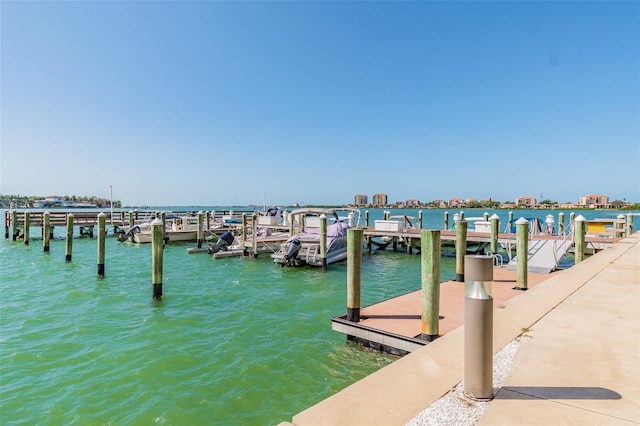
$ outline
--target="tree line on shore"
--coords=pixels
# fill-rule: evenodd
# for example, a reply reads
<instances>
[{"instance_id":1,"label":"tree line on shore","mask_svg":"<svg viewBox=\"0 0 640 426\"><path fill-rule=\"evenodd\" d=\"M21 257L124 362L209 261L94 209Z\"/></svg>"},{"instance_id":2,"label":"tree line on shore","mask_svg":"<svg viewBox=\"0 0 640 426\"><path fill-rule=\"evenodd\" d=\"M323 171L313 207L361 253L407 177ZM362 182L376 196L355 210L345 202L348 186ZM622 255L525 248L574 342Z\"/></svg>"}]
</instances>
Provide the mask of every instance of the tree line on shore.
<instances>
[{"instance_id":1,"label":"tree line on shore","mask_svg":"<svg viewBox=\"0 0 640 426\"><path fill-rule=\"evenodd\" d=\"M30 196L7 194L9 195L0 194L0 208L4 209L15 208L30 208L34 207L34 204L49 197L39 196ZM46 207L56 207L57 200L65 202L78 203L94 205L98 208L106 208L111 206L111 200L94 196L80 196L73 195L69 196L55 196L56 201L51 201L51 204ZM113 200L113 208L121 208L121 202L117 200Z\"/></svg>"}]
</instances>

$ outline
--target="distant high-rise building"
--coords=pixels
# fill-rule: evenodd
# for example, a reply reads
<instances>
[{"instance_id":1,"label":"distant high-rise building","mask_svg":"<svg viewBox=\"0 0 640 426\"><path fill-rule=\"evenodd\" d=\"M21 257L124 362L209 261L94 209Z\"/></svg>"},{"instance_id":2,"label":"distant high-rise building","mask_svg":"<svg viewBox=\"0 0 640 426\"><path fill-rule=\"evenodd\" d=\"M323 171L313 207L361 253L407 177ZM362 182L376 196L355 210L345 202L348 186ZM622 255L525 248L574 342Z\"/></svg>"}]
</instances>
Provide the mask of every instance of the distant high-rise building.
<instances>
[{"instance_id":1,"label":"distant high-rise building","mask_svg":"<svg viewBox=\"0 0 640 426\"><path fill-rule=\"evenodd\" d=\"M386 206L387 204L387 195L383 193L377 193L373 195L373 206Z\"/></svg>"},{"instance_id":2,"label":"distant high-rise building","mask_svg":"<svg viewBox=\"0 0 640 426\"><path fill-rule=\"evenodd\" d=\"M367 195L363 194L356 194L355 197L354 204L357 206L363 206L367 204L368 203L368 199Z\"/></svg>"}]
</instances>

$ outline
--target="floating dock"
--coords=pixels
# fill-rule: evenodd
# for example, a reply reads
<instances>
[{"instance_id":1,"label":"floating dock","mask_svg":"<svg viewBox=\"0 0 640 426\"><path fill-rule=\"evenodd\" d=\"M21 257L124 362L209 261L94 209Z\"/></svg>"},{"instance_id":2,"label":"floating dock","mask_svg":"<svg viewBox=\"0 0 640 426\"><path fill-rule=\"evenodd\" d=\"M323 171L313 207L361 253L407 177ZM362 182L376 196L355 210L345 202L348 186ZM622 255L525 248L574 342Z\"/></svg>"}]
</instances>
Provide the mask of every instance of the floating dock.
<instances>
[{"instance_id":1,"label":"floating dock","mask_svg":"<svg viewBox=\"0 0 640 426\"><path fill-rule=\"evenodd\" d=\"M395 355L404 355L424 346L430 342L420 339L421 329L421 289L362 308L360 312L361 320L357 323L346 320L346 314L331 318L333 330L344 333L351 339L357 341L364 346ZM440 285L440 312L439 331L442 336L464 324L464 282L446 281ZM494 306L499 309L504 302L523 293L523 290L516 289L516 271L494 267ZM560 272L560 270L552 273L528 273L528 288L533 287Z\"/></svg>"}]
</instances>

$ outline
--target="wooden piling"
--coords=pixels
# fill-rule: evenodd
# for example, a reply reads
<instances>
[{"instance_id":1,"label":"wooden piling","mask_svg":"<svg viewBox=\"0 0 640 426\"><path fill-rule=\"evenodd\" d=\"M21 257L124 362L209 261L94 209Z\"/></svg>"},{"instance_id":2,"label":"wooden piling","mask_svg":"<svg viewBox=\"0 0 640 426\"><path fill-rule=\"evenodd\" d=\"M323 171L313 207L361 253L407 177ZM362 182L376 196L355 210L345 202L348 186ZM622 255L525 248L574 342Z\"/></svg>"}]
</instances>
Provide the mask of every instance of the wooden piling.
<instances>
[{"instance_id":1,"label":"wooden piling","mask_svg":"<svg viewBox=\"0 0 640 426\"><path fill-rule=\"evenodd\" d=\"M493 254L498 254L498 247L499 225L499 216L495 213L490 217L491 225L491 242L490 249Z\"/></svg>"},{"instance_id":2,"label":"wooden piling","mask_svg":"<svg viewBox=\"0 0 640 426\"><path fill-rule=\"evenodd\" d=\"M529 223L526 219L522 217L516 221L516 247L517 269L516 285L515 289L522 290L527 290L528 282L527 283L528 275L527 273L528 269L528 227Z\"/></svg>"},{"instance_id":3,"label":"wooden piling","mask_svg":"<svg viewBox=\"0 0 640 426\"><path fill-rule=\"evenodd\" d=\"M74 215L70 213L67 216L67 229L66 238L65 261L70 263L72 259L72 249L74 225Z\"/></svg>"},{"instance_id":4,"label":"wooden piling","mask_svg":"<svg viewBox=\"0 0 640 426\"><path fill-rule=\"evenodd\" d=\"M211 228L211 218L210 213L208 210L206 213L205 211L205 217L206 229L208 232Z\"/></svg>"},{"instance_id":5,"label":"wooden piling","mask_svg":"<svg viewBox=\"0 0 640 426\"><path fill-rule=\"evenodd\" d=\"M51 239L50 230L51 225L50 222L50 213L46 211L43 215L43 251L47 254L50 250L50 237Z\"/></svg>"},{"instance_id":6,"label":"wooden piling","mask_svg":"<svg viewBox=\"0 0 640 426\"><path fill-rule=\"evenodd\" d=\"M363 237L364 233L364 229L348 229L347 234L347 321L360 322L361 293L361 278Z\"/></svg>"},{"instance_id":7,"label":"wooden piling","mask_svg":"<svg viewBox=\"0 0 640 426\"><path fill-rule=\"evenodd\" d=\"M586 244L585 240L586 228L586 220L582 215L578 215L580 216L575 217L574 224L575 240L574 244L575 258L575 264L582 262L585 258L585 254Z\"/></svg>"},{"instance_id":8,"label":"wooden piling","mask_svg":"<svg viewBox=\"0 0 640 426\"><path fill-rule=\"evenodd\" d=\"M241 233L243 254L246 256L249 254L246 252L247 232L247 225L248 227L247 219L247 215L246 213L242 213L242 228Z\"/></svg>"},{"instance_id":9,"label":"wooden piling","mask_svg":"<svg viewBox=\"0 0 640 426\"><path fill-rule=\"evenodd\" d=\"M25 210L24 215L24 231L23 240L25 245L29 245L29 238L30 218L30 212Z\"/></svg>"},{"instance_id":10,"label":"wooden piling","mask_svg":"<svg viewBox=\"0 0 640 426\"><path fill-rule=\"evenodd\" d=\"M464 282L464 257L466 254L467 241L466 243L467 235L467 231L468 223L461 218L460 220L456 222L456 241L455 245L456 251L456 282Z\"/></svg>"},{"instance_id":11,"label":"wooden piling","mask_svg":"<svg viewBox=\"0 0 640 426\"><path fill-rule=\"evenodd\" d=\"M511 233L513 221L514 214L511 210L508 214L508 220L507 233Z\"/></svg>"},{"instance_id":12,"label":"wooden piling","mask_svg":"<svg viewBox=\"0 0 640 426\"><path fill-rule=\"evenodd\" d=\"M483 220L485 221L489 221L489 214L488 212L484 212L483 216Z\"/></svg>"},{"instance_id":13,"label":"wooden piling","mask_svg":"<svg viewBox=\"0 0 640 426\"><path fill-rule=\"evenodd\" d=\"M628 213L627 215L626 226L626 237L630 237L633 233L633 225L634 217L632 213Z\"/></svg>"},{"instance_id":14,"label":"wooden piling","mask_svg":"<svg viewBox=\"0 0 640 426\"><path fill-rule=\"evenodd\" d=\"M197 215L198 222L197 235L197 248L202 248L203 243L204 239L203 232L204 234L204 216L202 211L199 211Z\"/></svg>"},{"instance_id":15,"label":"wooden piling","mask_svg":"<svg viewBox=\"0 0 640 426\"><path fill-rule=\"evenodd\" d=\"M97 242L98 246L97 255L97 273L98 277L105 277L105 251L106 229L106 214L102 212L97 215L98 223L98 235Z\"/></svg>"},{"instance_id":16,"label":"wooden piling","mask_svg":"<svg viewBox=\"0 0 640 426\"><path fill-rule=\"evenodd\" d=\"M11 213L12 233L12 240L16 242L19 233L19 229L17 225L17 214L16 210L12 210Z\"/></svg>"},{"instance_id":17,"label":"wooden piling","mask_svg":"<svg viewBox=\"0 0 640 426\"><path fill-rule=\"evenodd\" d=\"M327 218L325 214L320 214L320 251L321 269L326 272L327 269Z\"/></svg>"},{"instance_id":18,"label":"wooden piling","mask_svg":"<svg viewBox=\"0 0 640 426\"><path fill-rule=\"evenodd\" d=\"M369 212L367 209L365 212L365 226L368 227L369 225Z\"/></svg>"},{"instance_id":19,"label":"wooden piling","mask_svg":"<svg viewBox=\"0 0 640 426\"><path fill-rule=\"evenodd\" d=\"M440 289L440 268L441 246L441 234L439 230L421 230L421 279L422 289L421 308L421 338L428 341L432 341L439 336L439 311Z\"/></svg>"},{"instance_id":20,"label":"wooden piling","mask_svg":"<svg viewBox=\"0 0 640 426\"><path fill-rule=\"evenodd\" d=\"M162 211L164 212L158 212L156 215L156 217L160 217L161 221L162 221L163 241L164 242L168 241L168 239L166 233L167 228L166 217L166 212Z\"/></svg>"},{"instance_id":21,"label":"wooden piling","mask_svg":"<svg viewBox=\"0 0 640 426\"><path fill-rule=\"evenodd\" d=\"M563 212L560 212L558 215L558 231L557 235L559 235L559 236L564 234L565 227L564 222L564 216L565 216Z\"/></svg>"},{"instance_id":22,"label":"wooden piling","mask_svg":"<svg viewBox=\"0 0 640 426\"><path fill-rule=\"evenodd\" d=\"M423 213L421 209L418 213L418 225L419 229L423 229Z\"/></svg>"},{"instance_id":23,"label":"wooden piling","mask_svg":"<svg viewBox=\"0 0 640 426\"><path fill-rule=\"evenodd\" d=\"M163 272L163 249L164 243L163 239L164 233L164 226L161 219L157 218L151 222L152 232L152 274L153 296L154 301L162 298L163 288L162 290Z\"/></svg>"},{"instance_id":24,"label":"wooden piling","mask_svg":"<svg viewBox=\"0 0 640 426\"><path fill-rule=\"evenodd\" d=\"M614 242L615 242L620 238L624 238L625 236L625 217L622 213L617 216L618 223L617 221L614 232Z\"/></svg>"},{"instance_id":25,"label":"wooden piling","mask_svg":"<svg viewBox=\"0 0 640 426\"><path fill-rule=\"evenodd\" d=\"M4 229L5 233L4 235L5 239L8 239L9 237L9 223L6 219L9 217L6 215L5 214Z\"/></svg>"},{"instance_id":26,"label":"wooden piling","mask_svg":"<svg viewBox=\"0 0 640 426\"><path fill-rule=\"evenodd\" d=\"M449 228L449 213L450 212L446 211L444 213L444 223L443 228L444 230L448 230Z\"/></svg>"},{"instance_id":27,"label":"wooden piling","mask_svg":"<svg viewBox=\"0 0 640 426\"><path fill-rule=\"evenodd\" d=\"M258 233L257 224L257 214L254 212L252 215L252 253L254 258L257 258L258 254L257 239L257 231Z\"/></svg>"}]
</instances>

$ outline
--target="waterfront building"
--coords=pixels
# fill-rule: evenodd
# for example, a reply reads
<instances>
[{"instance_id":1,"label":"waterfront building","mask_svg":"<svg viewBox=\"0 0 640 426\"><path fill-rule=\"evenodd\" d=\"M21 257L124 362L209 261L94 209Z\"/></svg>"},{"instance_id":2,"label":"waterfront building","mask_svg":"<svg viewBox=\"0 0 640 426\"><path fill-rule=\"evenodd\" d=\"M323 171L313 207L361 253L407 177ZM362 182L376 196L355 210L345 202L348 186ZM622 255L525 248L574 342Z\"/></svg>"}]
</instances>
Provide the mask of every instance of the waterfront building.
<instances>
[{"instance_id":1,"label":"waterfront building","mask_svg":"<svg viewBox=\"0 0 640 426\"><path fill-rule=\"evenodd\" d=\"M525 206L529 208L533 208L537 206L537 201L535 197L527 196L522 196L515 199L515 205L518 206Z\"/></svg>"},{"instance_id":2,"label":"waterfront building","mask_svg":"<svg viewBox=\"0 0 640 426\"><path fill-rule=\"evenodd\" d=\"M586 195L579 198L579 203L578 203L580 207L595 208L610 208L609 197L602 195Z\"/></svg>"},{"instance_id":3,"label":"waterfront building","mask_svg":"<svg viewBox=\"0 0 640 426\"><path fill-rule=\"evenodd\" d=\"M383 193L375 193L373 196L373 206L379 206L379 207L388 205L387 204L387 195Z\"/></svg>"},{"instance_id":4,"label":"waterfront building","mask_svg":"<svg viewBox=\"0 0 640 426\"><path fill-rule=\"evenodd\" d=\"M409 207L419 207L420 205L420 204L419 200L415 199L410 199L406 201L406 206Z\"/></svg>"},{"instance_id":5,"label":"waterfront building","mask_svg":"<svg viewBox=\"0 0 640 426\"><path fill-rule=\"evenodd\" d=\"M363 206L367 204L368 204L368 199L367 195L363 194L356 194L354 198L354 202L355 206Z\"/></svg>"},{"instance_id":6,"label":"waterfront building","mask_svg":"<svg viewBox=\"0 0 640 426\"><path fill-rule=\"evenodd\" d=\"M453 208L460 208L465 207L465 203L464 199L460 198L450 198L448 202L449 206Z\"/></svg>"}]
</instances>

